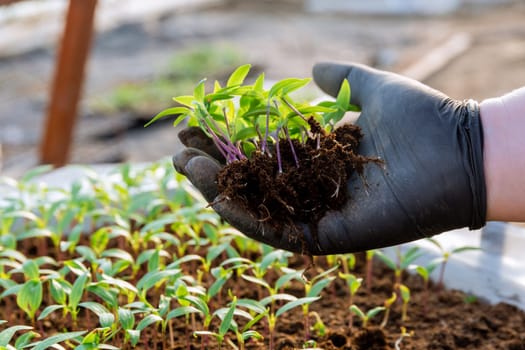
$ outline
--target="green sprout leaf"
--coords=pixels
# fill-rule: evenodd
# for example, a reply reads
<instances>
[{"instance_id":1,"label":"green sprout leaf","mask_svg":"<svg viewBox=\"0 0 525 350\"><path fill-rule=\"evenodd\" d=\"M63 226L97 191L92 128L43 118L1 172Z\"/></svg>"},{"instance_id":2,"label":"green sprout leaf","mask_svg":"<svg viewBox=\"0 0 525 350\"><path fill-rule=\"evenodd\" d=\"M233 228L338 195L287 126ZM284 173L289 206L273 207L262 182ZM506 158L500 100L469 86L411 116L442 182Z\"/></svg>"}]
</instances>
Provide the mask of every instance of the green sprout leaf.
<instances>
[{"instance_id":1,"label":"green sprout leaf","mask_svg":"<svg viewBox=\"0 0 525 350\"><path fill-rule=\"evenodd\" d=\"M0 346L7 347L15 333L22 330L28 330L33 329L33 327L21 325L15 325L17 326L12 326L0 332Z\"/></svg>"},{"instance_id":2,"label":"green sprout leaf","mask_svg":"<svg viewBox=\"0 0 525 350\"><path fill-rule=\"evenodd\" d=\"M37 311L40 306L42 301L43 293L42 282L35 280L30 280L23 284L21 289L17 295L17 303L20 308L33 320Z\"/></svg>"},{"instance_id":3,"label":"green sprout leaf","mask_svg":"<svg viewBox=\"0 0 525 350\"><path fill-rule=\"evenodd\" d=\"M239 67L232 73L227 82L227 87L235 86L237 85L241 85L249 72L251 68L251 64L246 64Z\"/></svg>"},{"instance_id":4,"label":"green sprout leaf","mask_svg":"<svg viewBox=\"0 0 525 350\"><path fill-rule=\"evenodd\" d=\"M24 347L33 346L32 350L45 350L51 347L53 347L62 342L76 338L81 336L88 331L77 331L75 332L69 332L57 334L38 342L30 344Z\"/></svg>"},{"instance_id":5,"label":"green sprout leaf","mask_svg":"<svg viewBox=\"0 0 525 350\"><path fill-rule=\"evenodd\" d=\"M289 302L280 308L279 309L275 314L276 317L278 317L284 313L296 307L300 306L304 304L310 304L315 301L321 298L319 297L303 297L305 298L300 298L296 300Z\"/></svg>"}]
</instances>

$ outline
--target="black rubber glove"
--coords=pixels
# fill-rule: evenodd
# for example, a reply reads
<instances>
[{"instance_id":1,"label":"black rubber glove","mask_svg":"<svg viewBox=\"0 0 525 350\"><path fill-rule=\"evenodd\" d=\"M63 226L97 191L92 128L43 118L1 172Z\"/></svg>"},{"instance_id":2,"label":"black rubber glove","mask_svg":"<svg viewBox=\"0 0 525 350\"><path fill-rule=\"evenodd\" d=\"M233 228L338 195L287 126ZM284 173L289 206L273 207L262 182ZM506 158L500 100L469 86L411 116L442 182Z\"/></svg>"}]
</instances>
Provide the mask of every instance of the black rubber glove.
<instances>
[{"instance_id":1,"label":"black rubber glove","mask_svg":"<svg viewBox=\"0 0 525 350\"><path fill-rule=\"evenodd\" d=\"M279 248L318 255L353 252L393 245L426 237L452 229L464 227L475 229L484 225L486 216L486 193L483 166L483 136L478 104L473 101L456 101L439 92L411 79L356 64L321 63L315 66L313 72L315 82L328 94L336 96L343 80L348 79L352 92L351 102L361 107L362 111L357 121L364 134L359 150L362 155L382 158L384 165L371 164L365 165L364 180L356 175L348 181L350 199L341 211L327 213L319 222L316 241L306 225L297 224L306 239L306 250L301 242L289 239L288 232L274 232L249 214L241 211L230 201L221 201L212 206L224 219L250 237ZM222 164L192 147L173 157L176 169L187 176L201 191L209 202L213 202L218 194L214 179ZM201 142L194 135L183 140L188 147L198 146Z\"/></svg>"}]
</instances>

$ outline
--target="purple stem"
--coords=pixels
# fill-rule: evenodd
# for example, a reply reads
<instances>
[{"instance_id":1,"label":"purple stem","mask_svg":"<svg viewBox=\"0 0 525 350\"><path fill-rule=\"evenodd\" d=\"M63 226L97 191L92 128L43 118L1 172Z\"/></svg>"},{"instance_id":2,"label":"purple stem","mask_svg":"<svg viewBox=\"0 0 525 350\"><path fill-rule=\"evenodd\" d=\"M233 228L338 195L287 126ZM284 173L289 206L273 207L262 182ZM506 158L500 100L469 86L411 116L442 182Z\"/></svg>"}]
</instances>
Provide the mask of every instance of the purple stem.
<instances>
[{"instance_id":1,"label":"purple stem","mask_svg":"<svg viewBox=\"0 0 525 350\"><path fill-rule=\"evenodd\" d=\"M265 152L264 151L262 148L263 142L263 138L258 124L256 124L255 127L256 132L260 141L261 141L261 152ZM257 146L257 140L255 140L256 148Z\"/></svg>"},{"instance_id":2,"label":"purple stem","mask_svg":"<svg viewBox=\"0 0 525 350\"><path fill-rule=\"evenodd\" d=\"M227 163L231 163L232 161L241 159L243 158L238 158L237 152L238 153L239 153L235 146L230 146L221 140L220 138L206 122L204 122L204 124L211 135L214 142L221 153L225 158L227 162Z\"/></svg>"},{"instance_id":3,"label":"purple stem","mask_svg":"<svg viewBox=\"0 0 525 350\"><path fill-rule=\"evenodd\" d=\"M225 135L221 135L224 141L220 140L227 145L227 149L229 149L231 153L235 155L235 159L239 160L244 159L247 157L241 152L239 148L238 148L232 143L227 134ZM220 130L220 128L212 117L211 117L207 119L209 119L213 125L217 130ZM208 125L208 129L212 130L212 128Z\"/></svg>"},{"instance_id":4,"label":"purple stem","mask_svg":"<svg viewBox=\"0 0 525 350\"><path fill-rule=\"evenodd\" d=\"M288 140L293 157L297 168L299 168L299 163L298 158L296 154L295 149L287 127L283 127L283 129Z\"/></svg>"},{"instance_id":5,"label":"purple stem","mask_svg":"<svg viewBox=\"0 0 525 350\"><path fill-rule=\"evenodd\" d=\"M266 126L265 135L261 143L261 152L264 153L267 149L267 141L269 133L269 129L270 113L270 105L269 100L267 104L266 117Z\"/></svg>"},{"instance_id":6,"label":"purple stem","mask_svg":"<svg viewBox=\"0 0 525 350\"><path fill-rule=\"evenodd\" d=\"M276 153L278 165L278 168L279 174L282 173L282 166L280 153L279 140L279 136L280 128L278 128L276 134Z\"/></svg>"},{"instance_id":7,"label":"purple stem","mask_svg":"<svg viewBox=\"0 0 525 350\"><path fill-rule=\"evenodd\" d=\"M304 120L306 121L307 119L300 111L283 96L281 98L289 108Z\"/></svg>"},{"instance_id":8,"label":"purple stem","mask_svg":"<svg viewBox=\"0 0 525 350\"><path fill-rule=\"evenodd\" d=\"M229 123L226 111L226 109L227 108L223 107L223 114L226 127L226 130L229 135L231 132Z\"/></svg>"}]
</instances>

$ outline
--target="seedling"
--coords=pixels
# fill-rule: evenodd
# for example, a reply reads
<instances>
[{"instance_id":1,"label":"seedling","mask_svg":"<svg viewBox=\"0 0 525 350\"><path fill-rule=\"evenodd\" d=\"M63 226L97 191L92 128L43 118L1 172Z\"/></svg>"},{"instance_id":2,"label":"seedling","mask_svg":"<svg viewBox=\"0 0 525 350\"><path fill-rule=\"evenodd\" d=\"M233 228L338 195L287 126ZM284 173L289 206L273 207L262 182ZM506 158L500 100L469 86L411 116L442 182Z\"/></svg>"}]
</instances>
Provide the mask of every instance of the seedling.
<instances>
[{"instance_id":1,"label":"seedling","mask_svg":"<svg viewBox=\"0 0 525 350\"><path fill-rule=\"evenodd\" d=\"M406 285L400 284L395 286L396 289L399 290L400 295L402 300L402 311L401 322L406 322L408 318L408 304L410 301L410 290Z\"/></svg>"},{"instance_id":2,"label":"seedling","mask_svg":"<svg viewBox=\"0 0 525 350\"><path fill-rule=\"evenodd\" d=\"M440 262L435 260L426 266L414 265L409 266L409 269L415 270L419 276L423 279L423 308L425 312L428 303L429 295L429 288L430 276Z\"/></svg>"},{"instance_id":3,"label":"seedling","mask_svg":"<svg viewBox=\"0 0 525 350\"><path fill-rule=\"evenodd\" d=\"M443 284L445 271L446 266L451 256L464 252L477 250L481 249L479 247L467 246L460 247L447 251L437 240L432 238L428 238L428 241L435 245L438 248L442 255L440 258L436 259L434 263L441 263L440 273L439 271L438 287L439 289L443 288Z\"/></svg>"},{"instance_id":4,"label":"seedling","mask_svg":"<svg viewBox=\"0 0 525 350\"><path fill-rule=\"evenodd\" d=\"M409 249L406 253L402 254L400 247L396 247L397 257L397 261L395 261L379 250L376 250L374 254L378 256L388 267L394 271L395 281L394 279L394 284L400 284L402 281L402 275L403 271L407 269L415 260L421 256L421 252L420 252L418 247L413 247Z\"/></svg>"},{"instance_id":5,"label":"seedling","mask_svg":"<svg viewBox=\"0 0 525 350\"><path fill-rule=\"evenodd\" d=\"M391 297L385 300L384 303L385 312L384 315L383 320L380 325L380 328L384 328L387 325L390 313L390 310L392 306L397 299L397 295L396 293L392 293Z\"/></svg>"},{"instance_id":6,"label":"seedling","mask_svg":"<svg viewBox=\"0 0 525 350\"><path fill-rule=\"evenodd\" d=\"M339 277L345 280L348 287L349 293L349 303L350 307L353 305L354 297L360 287L362 283L362 278L359 278L352 274L347 274L339 272ZM353 315L352 311L349 315L348 326L350 330L353 326Z\"/></svg>"},{"instance_id":7,"label":"seedling","mask_svg":"<svg viewBox=\"0 0 525 350\"><path fill-rule=\"evenodd\" d=\"M366 252L366 272L365 283L368 294L369 293L371 292L373 275L373 260L376 251L374 250L369 250L367 251Z\"/></svg>"},{"instance_id":8,"label":"seedling","mask_svg":"<svg viewBox=\"0 0 525 350\"><path fill-rule=\"evenodd\" d=\"M385 310L386 309L382 306L378 306L371 309L366 312L366 313L361 310L357 305L354 304L350 306L350 312L356 315L361 319L362 323L362 328L366 328L367 327L370 320L381 312Z\"/></svg>"},{"instance_id":9,"label":"seedling","mask_svg":"<svg viewBox=\"0 0 525 350\"><path fill-rule=\"evenodd\" d=\"M304 270L299 271L288 268L282 268L286 273L279 278L276 283L276 288L282 288L287 283L293 279L302 283L304 287L304 296L312 298L316 297L320 297L321 292L327 287L328 287L335 278L335 276L329 276L340 267L339 266L335 266L320 273L309 280L304 277ZM310 339L310 308L309 310L310 303L306 303L302 305L302 309L304 322L304 328L305 340Z\"/></svg>"},{"instance_id":10,"label":"seedling","mask_svg":"<svg viewBox=\"0 0 525 350\"><path fill-rule=\"evenodd\" d=\"M395 348L395 350L401 350L401 344L404 338L411 337L414 335L414 331L407 332L406 328L405 327L401 327L401 333L399 337L395 342L394 344Z\"/></svg>"},{"instance_id":11,"label":"seedling","mask_svg":"<svg viewBox=\"0 0 525 350\"><path fill-rule=\"evenodd\" d=\"M174 127L187 117L189 125L198 125L207 135L211 137L227 163L252 157L253 151L269 154L271 145L276 148L279 159L279 140L282 136L294 153L292 139L305 141L308 137L309 125L303 115L308 114L314 115L324 128L332 129L348 109L357 110L355 106L349 105L350 90L347 80L343 83L340 96L336 102L326 102L322 105L314 106L297 103L290 98L289 94L307 85L311 80L291 78L279 81L269 90L264 89L264 74L260 75L253 85L242 85L250 70L251 66L247 64L236 69L229 78L224 88L216 80L212 94L205 94L205 79L196 86L193 96L181 96L173 99L183 106L170 108L157 114L146 126L166 116L180 115L175 121ZM235 109L234 98L240 98L240 106ZM282 164L278 159L279 172L283 171ZM296 166L300 165L299 159L296 159Z\"/></svg>"}]
</instances>

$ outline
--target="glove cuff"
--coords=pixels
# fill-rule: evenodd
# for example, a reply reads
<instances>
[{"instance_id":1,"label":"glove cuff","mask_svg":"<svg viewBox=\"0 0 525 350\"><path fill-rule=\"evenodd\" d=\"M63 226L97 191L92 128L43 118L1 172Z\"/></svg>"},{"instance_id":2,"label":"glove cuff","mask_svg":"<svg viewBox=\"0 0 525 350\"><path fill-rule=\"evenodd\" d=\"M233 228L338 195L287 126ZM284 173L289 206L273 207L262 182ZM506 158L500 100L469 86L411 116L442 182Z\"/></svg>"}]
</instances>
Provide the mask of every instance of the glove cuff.
<instances>
[{"instance_id":1,"label":"glove cuff","mask_svg":"<svg viewBox=\"0 0 525 350\"><path fill-rule=\"evenodd\" d=\"M468 174L472 198L472 215L469 227L470 230L478 229L484 226L486 222L487 206L486 184L485 180L483 154L483 129L480 114L479 104L473 100L467 100L464 104L464 111L460 121L467 145L467 149L465 163L465 168Z\"/></svg>"}]
</instances>

